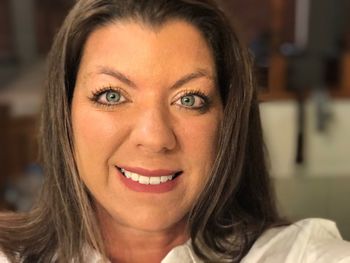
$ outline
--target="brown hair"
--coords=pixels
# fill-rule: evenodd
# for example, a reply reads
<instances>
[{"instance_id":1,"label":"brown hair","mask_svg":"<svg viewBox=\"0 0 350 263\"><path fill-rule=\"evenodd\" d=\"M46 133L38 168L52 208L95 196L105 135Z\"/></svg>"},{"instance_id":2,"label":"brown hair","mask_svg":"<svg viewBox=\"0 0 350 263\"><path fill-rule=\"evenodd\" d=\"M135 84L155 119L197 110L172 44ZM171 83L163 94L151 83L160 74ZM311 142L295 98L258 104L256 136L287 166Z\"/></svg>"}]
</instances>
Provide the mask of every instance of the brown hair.
<instances>
[{"instance_id":1,"label":"brown hair","mask_svg":"<svg viewBox=\"0 0 350 263\"><path fill-rule=\"evenodd\" d=\"M203 35L214 54L216 65L218 85L224 106L224 116L220 133L218 152L214 165L212 175L189 215L189 228L195 253L206 260L228 260L236 263L244 256L263 231L280 222L276 211L265 161L259 112L252 72L251 58L248 52L242 45L223 14L211 0L79 0L69 14L57 35L49 57L49 70L42 114L41 153L46 178L41 196L35 207L27 214L10 214L0 216L0 245L4 252L14 260L19 258L25 262L48 262L52 260L63 262L84 262L83 248L87 243L105 255L103 242L94 213L94 208L88 193L79 177L74 157L70 108L75 82L84 44L89 34L97 28L119 20L136 20L152 26L160 26L170 19L181 19L194 25Z\"/></svg>"}]
</instances>

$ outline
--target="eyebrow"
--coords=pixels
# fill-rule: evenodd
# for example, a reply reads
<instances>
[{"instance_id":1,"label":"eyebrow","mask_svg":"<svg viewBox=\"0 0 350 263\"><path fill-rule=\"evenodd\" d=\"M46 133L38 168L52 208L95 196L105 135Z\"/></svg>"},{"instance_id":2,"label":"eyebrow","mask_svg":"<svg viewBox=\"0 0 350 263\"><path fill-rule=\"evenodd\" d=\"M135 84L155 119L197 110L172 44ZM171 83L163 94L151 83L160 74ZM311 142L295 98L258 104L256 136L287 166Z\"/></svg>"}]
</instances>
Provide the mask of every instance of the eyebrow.
<instances>
[{"instance_id":1,"label":"eyebrow","mask_svg":"<svg viewBox=\"0 0 350 263\"><path fill-rule=\"evenodd\" d=\"M120 81L129 86L135 88L137 88L137 85L132 81L124 74L116 70L109 67L104 66L100 66L99 69L98 74L102 74L107 75L119 80Z\"/></svg>"},{"instance_id":2,"label":"eyebrow","mask_svg":"<svg viewBox=\"0 0 350 263\"><path fill-rule=\"evenodd\" d=\"M196 79L203 78L207 78L214 81L214 77L205 69L199 68L193 72L185 75L174 83L170 88L171 90L180 88L182 86ZM102 74L110 76L133 88L137 88L137 85L127 76L121 72L112 68L104 66L100 66L98 72L98 74Z\"/></svg>"}]
</instances>

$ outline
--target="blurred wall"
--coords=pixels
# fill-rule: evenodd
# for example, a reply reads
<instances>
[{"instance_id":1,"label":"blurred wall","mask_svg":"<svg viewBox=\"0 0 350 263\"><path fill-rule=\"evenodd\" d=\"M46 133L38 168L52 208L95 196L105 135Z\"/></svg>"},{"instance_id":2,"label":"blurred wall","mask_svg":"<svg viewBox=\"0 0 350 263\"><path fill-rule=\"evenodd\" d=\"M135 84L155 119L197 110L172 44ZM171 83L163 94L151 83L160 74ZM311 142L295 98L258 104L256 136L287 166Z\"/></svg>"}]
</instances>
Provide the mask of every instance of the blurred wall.
<instances>
[{"instance_id":1,"label":"blurred wall","mask_svg":"<svg viewBox=\"0 0 350 263\"><path fill-rule=\"evenodd\" d=\"M3 63L3 61L8 59L12 57L14 55L13 51L14 52L12 40L12 32L10 24L11 24L9 1L7 0L4 0L0 1L0 63Z\"/></svg>"},{"instance_id":2,"label":"blurred wall","mask_svg":"<svg viewBox=\"0 0 350 263\"><path fill-rule=\"evenodd\" d=\"M216 0L221 6L223 11L227 13L233 24L246 42L246 43L250 43L262 32L269 31L272 26L273 7L274 0L263 1L259 0ZM282 39L285 41L292 41L294 36L294 26L295 0L283 0L283 10L283 26Z\"/></svg>"},{"instance_id":3,"label":"blurred wall","mask_svg":"<svg viewBox=\"0 0 350 263\"><path fill-rule=\"evenodd\" d=\"M350 197L350 124L349 120L350 112L350 100L334 100L329 102L331 118L326 130L322 132L317 129L316 106L313 100L308 100L306 107L305 150L305 159L303 164L296 164L297 132L297 103L293 101L284 101L261 103L261 109L262 119L266 142L270 159L271 171L275 183L278 203L281 213L291 219L296 220L308 217L319 217L331 219L336 222L344 238L350 241L350 209L349 205Z\"/></svg>"}]
</instances>

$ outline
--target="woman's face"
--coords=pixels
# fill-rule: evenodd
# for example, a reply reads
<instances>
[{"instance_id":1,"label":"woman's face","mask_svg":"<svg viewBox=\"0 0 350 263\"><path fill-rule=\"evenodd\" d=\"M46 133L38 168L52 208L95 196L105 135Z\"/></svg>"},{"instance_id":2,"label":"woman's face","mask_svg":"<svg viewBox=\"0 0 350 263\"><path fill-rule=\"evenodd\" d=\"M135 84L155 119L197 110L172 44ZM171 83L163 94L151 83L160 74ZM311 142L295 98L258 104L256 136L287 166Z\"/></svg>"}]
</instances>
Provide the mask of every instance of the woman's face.
<instances>
[{"instance_id":1,"label":"woman's face","mask_svg":"<svg viewBox=\"0 0 350 263\"><path fill-rule=\"evenodd\" d=\"M178 21L171 21L156 29L138 22L124 21L111 24L98 29L89 36L83 52L72 103L72 116L75 150L79 174L94 198L101 216L105 222L134 229L150 231L160 231L181 225L183 230L186 215L202 190L211 170L215 156L219 125L223 112L222 105L216 81L214 60L211 51L198 30L186 22Z\"/></svg>"}]
</instances>

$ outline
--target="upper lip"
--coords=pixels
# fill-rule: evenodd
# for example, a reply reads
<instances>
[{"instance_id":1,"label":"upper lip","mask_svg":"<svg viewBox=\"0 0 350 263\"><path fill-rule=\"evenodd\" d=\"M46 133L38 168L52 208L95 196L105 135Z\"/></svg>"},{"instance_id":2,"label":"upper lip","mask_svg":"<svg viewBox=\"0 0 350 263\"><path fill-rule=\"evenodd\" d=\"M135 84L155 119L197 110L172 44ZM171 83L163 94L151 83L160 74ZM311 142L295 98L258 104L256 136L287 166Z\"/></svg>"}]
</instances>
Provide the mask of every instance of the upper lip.
<instances>
[{"instance_id":1,"label":"upper lip","mask_svg":"<svg viewBox=\"0 0 350 263\"><path fill-rule=\"evenodd\" d=\"M126 170L130 172L149 177L155 177L168 176L181 173L183 171L179 170L160 169L151 170L139 167L132 167L122 166L118 166L118 168Z\"/></svg>"}]
</instances>

